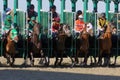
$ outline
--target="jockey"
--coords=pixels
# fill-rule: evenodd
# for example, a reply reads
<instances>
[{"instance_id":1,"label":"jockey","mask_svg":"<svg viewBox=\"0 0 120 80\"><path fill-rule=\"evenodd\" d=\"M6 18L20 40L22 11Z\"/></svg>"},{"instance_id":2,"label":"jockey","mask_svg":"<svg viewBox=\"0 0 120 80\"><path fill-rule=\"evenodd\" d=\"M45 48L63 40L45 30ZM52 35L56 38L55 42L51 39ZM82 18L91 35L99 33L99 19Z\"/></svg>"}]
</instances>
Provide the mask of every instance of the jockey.
<instances>
[{"instance_id":1,"label":"jockey","mask_svg":"<svg viewBox=\"0 0 120 80\"><path fill-rule=\"evenodd\" d=\"M102 36L101 36L105 31L108 24L108 20L107 22L105 13L102 13L99 18L97 22L98 34L97 38L101 37L102 39Z\"/></svg>"},{"instance_id":2,"label":"jockey","mask_svg":"<svg viewBox=\"0 0 120 80\"><path fill-rule=\"evenodd\" d=\"M83 20L83 16L81 15L79 15L78 19L79 17L79 19L75 21L75 28L74 28L76 35L77 38L79 35L83 30L85 26L85 24Z\"/></svg>"},{"instance_id":3,"label":"jockey","mask_svg":"<svg viewBox=\"0 0 120 80\"><path fill-rule=\"evenodd\" d=\"M80 19L79 18L79 15L83 15L82 11L80 10L78 10L76 14L76 20Z\"/></svg>"},{"instance_id":4,"label":"jockey","mask_svg":"<svg viewBox=\"0 0 120 80\"><path fill-rule=\"evenodd\" d=\"M33 28L36 22L36 18L34 17L33 16L29 22L29 27L28 29L31 33L33 30Z\"/></svg>"},{"instance_id":5,"label":"jockey","mask_svg":"<svg viewBox=\"0 0 120 80\"><path fill-rule=\"evenodd\" d=\"M28 24L30 22L32 17L36 17L35 18L39 15L38 14L35 10L34 12L34 8L35 8L33 4L31 4L27 11L27 18Z\"/></svg>"},{"instance_id":6,"label":"jockey","mask_svg":"<svg viewBox=\"0 0 120 80\"><path fill-rule=\"evenodd\" d=\"M33 28L36 22L36 18L34 17L33 16L29 22L28 33L29 38L32 34L33 30Z\"/></svg>"},{"instance_id":7,"label":"jockey","mask_svg":"<svg viewBox=\"0 0 120 80\"><path fill-rule=\"evenodd\" d=\"M58 13L56 11L56 6L54 5L50 7L50 10L52 14L52 37L56 37L56 36L58 32L58 30L60 26L60 19Z\"/></svg>"},{"instance_id":8,"label":"jockey","mask_svg":"<svg viewBox=\"0 0 120 80\"><path fill-rule=\"evenodd\" d=\"M12 21L11 10L12 9L8 8L6 10L6 16L4 21L3 34L4 36L7 32L8 34L8 31L11 29L12 25Z\"/></svg>"},{"instance_id":9,"label":"jockey","mask_svg":"<svg viewBox=\"0 0 120 80\"><path fill-rule=\"evenodd\" d=\"M59 19L55 18L54 19L52 23L52 36L55 37L56 37L57 34L60 26Z\"/></svg>"}]
</instances>

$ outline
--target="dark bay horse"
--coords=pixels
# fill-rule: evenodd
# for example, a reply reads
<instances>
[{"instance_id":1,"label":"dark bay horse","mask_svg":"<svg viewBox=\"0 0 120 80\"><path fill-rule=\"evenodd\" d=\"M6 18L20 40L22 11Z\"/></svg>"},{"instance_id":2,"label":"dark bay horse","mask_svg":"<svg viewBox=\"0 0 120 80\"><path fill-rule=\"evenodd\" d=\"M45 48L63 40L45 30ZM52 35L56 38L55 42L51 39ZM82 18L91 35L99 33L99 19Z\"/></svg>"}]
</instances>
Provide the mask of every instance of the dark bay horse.
<instances>
[{"instance_id":1,"label":"dark bay horse","mask_svg":"<svg viewBox=\"0 0 120 80\"><path fill-rule=\"evenodd\" d=\"M108 66L110 63L110 56L112 45L111 37L112 35L112 31L111 24L109 23L106 28L106 30L104 34L103 35L103 39L100 39L99 42L99 52L100 50L99 54L98 65L102 65L102 56L105 52L107 55L106 56L106 60L104 60L104 65Z\"/></svg>"},{"instance_id":2,"label":"dark bay horse","mask_svg":"<svg viewBox=\"0 0 120 80\"><path fill-rule=\"evenodd\" d=\"M75 63L79 63L78 59L79 53L81 56L81 53L84 54L84 61L80 64L85 65L87 64L87 57L88 59L87 55L88 56L89 42L89 35L90 35L87 31L87 27L85 26L83 30L79 36L80 38L80 44L76 44L76 45L80 45L81 46L76 49L77 50L76 53L75 59Z\"/></svg>"},{"instance_id":3,"label":"dark bay horse","mask_svg":"<svg viewBox=\"0 0 120 80\"><path fill-rule=\"evenodd\" d=\"M15 59L14 59L16 52L15 43L18 42L18 37L17 33L13 34L15 33L11 31L14 29L9 30L9 32L7 34L7 42L6 47L6 51L5 55L6 53L7 63L8 63L12 66L14 63ZM17 35L13 37L13 40L12 37L13 35ZM11 59L12 57L12 61Z\"/></svg>"},{"instance_id":4,"label":"dark bay horse","mask_svg":"<svg viewBox=\"0 0 120 80\"><path fill-rule=\"evenodd\" d=\"M58 34L57 37L56 37L57 39L55 40L56 41L56 48L55 48L55 46L54 46L54 49L57 49L55 50L56 52L55 53L56 60L54 64L55 67L56 65L61 65L62 60L63 61L63 55L65 50L65 39L66 39L66 35L65 32L64 33L63 26L60 26L59 30L58 30ZM61 58L60 61L58 62L58 59L59 57L58 56L60 55ZM58 55L58 54L60 54Z\"/></svg>"}]
</instances>

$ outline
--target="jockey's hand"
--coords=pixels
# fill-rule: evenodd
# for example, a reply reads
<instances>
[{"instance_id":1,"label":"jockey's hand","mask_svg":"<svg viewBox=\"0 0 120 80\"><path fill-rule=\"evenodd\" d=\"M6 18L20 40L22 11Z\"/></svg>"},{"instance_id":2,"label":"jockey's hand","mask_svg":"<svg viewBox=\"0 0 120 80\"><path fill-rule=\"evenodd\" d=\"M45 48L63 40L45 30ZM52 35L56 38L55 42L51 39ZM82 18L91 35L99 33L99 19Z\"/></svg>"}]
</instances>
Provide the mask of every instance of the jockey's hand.
<instances>
[{"instance_id":1,"label":"jockey's hand","mask_svg":"<svg viewBox=\"0 0 120 80\"><path fill-rule=\"evenodd\" d=\"M58 33L58 30L55 30L56 33Z\"/></svg>"},{"instance_id":2,"label":"jockey's hand","mask_svg":"<svg viewBox=\"0 0 120 80\"><path fill-rule=\"evenodd\" d=\"M27 20L30 20L30 18L27 18Z\"/></svg>"}]
</instances>

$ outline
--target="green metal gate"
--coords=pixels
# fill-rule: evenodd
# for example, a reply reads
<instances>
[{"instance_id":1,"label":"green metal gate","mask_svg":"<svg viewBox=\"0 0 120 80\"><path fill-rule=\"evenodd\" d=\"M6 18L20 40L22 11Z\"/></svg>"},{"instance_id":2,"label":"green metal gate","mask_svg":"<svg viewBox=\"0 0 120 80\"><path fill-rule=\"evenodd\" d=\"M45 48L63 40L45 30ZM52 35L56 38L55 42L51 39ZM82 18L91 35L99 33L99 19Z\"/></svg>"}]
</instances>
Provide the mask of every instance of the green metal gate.
<instances>
[{"instance_id":1,"label":"green metal gate","mask_svg":"<svg viewBox=\"0 0 120 80\"><path fill-rule=\"evenodd\" d=\"M2 56L2 41L1 37L2 33L2 15L0 11L0 56Z\"/></svg>"},{"instance_id":2,"label":"green metal gate","mask_svg":"<svg viewBox=\"0 0 120 80\"><path fill-rule=\"evenodd\" d=\"M19 54L16 55L19 57L24 57L25 52L26 50L25 43L26 33L26 29L25 31L26 27L26 13L24 11L18 10L17 11L16 15L17 13L17 27L19 34L20 38L18 44L17 48L18 47Z\"/></svg>"}]
</instances>

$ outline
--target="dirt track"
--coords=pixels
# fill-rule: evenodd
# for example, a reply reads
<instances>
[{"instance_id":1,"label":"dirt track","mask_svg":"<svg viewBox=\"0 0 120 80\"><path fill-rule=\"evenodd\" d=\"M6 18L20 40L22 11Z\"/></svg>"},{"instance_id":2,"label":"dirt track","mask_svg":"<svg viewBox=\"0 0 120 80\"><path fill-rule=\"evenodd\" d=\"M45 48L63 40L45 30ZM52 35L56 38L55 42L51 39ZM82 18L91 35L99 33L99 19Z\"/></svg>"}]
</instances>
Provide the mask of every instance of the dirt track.
<instances>
[{"instance_id":1,"label":"dirt track","mask_svg":"<svg viewBox=\"0 0 120 80\"><path fill-rule=\"evenodd\" d=\"M36 67L21 67L20 65L22 64L23 60L24 59L16 59L15 65L17 66L13 67L7 67L9 66L0 67L0 80L120 80L120 59L117 59L117 65L118 66L109 68L107 67L86 67L88 68L76 67L72 68L68 67L65 66L65 67L54 68L53 66L47 67L43 67L38 65L37 62L38 64L38 59L36 59L35 66ZM70 59L64 59L64 64L66 64L70 63ZM0 60L3 64L4 63L7 61L3 58L0 58ZM51 59L51 61L50 65L52 65L54 61L54 59Z\"/></svg>"}]
</instances>

